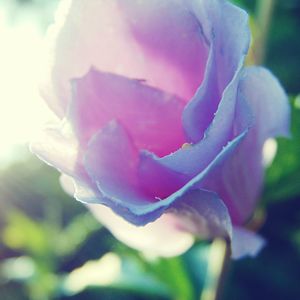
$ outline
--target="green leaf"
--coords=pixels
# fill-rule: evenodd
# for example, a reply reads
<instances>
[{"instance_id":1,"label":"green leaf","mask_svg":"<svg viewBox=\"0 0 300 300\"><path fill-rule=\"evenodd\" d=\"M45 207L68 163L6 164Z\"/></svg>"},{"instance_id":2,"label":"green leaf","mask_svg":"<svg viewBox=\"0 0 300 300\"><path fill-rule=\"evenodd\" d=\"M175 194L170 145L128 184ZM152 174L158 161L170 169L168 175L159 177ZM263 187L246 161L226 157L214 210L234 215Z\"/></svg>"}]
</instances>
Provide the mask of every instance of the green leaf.
<instances>
[{"instance_id":1,"label":"green leaf","mask_svg":"<svg viewBox=\"0 0 300 300\"><path fill-rule=\"evenodd\" d=\"M44 256L48 254L50 249L49 234L48 230L40 223L35 221L28 217L20 211L16 210L7 215L8 223L6 227L3 232L2 237L4 244L13 249L20 250L39 256Z\"/></svg>"},{"instance_id":2,"label":"green leaf","mask_svg":"<svg viewBox=\"0 0 300 300\"><path fill-rule=\"evenodd\" d=\"M194 290L193 286L190 279L186 266L181 256L165 259L160 258L153 262L149 267L149 271L154 274L172 290L172 299L183 300L190 300L195 299Z\"/></svg>"}]
</instances>

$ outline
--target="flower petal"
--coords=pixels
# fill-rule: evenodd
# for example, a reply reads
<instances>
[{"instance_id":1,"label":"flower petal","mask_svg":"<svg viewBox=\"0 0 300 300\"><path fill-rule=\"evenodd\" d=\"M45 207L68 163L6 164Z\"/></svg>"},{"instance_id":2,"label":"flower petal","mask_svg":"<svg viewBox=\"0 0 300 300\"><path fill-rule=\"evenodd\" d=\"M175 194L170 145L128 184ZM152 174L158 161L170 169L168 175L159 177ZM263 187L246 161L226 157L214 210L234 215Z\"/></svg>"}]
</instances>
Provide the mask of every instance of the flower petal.
<instances>
[{"instance_id":1,"label":"flower petal","mask_svg":"<svg viewBox=\"0 0 300 300\"><path fill-rule=\"evenodd\" d=\"M63 116L71 97L69 79L82 76L93 66L104 72L108 72L128 77L146 80L149 85L179 96L187 101L194 93L202 80L206 64L208 51L199 20L187 9L186 2L179 0L152 1L124 0L114 0L84 1L75 0L71 1L63 1L59 10L56 25L48 32L49 40L55 54L47 82L51 82L49 87L45 87L43 94L48 96L49 105L56 111L58 115Z\"/></svg>"},{"instance_id":2,"label":"flower petal","mask_svg":"<svg viewBox=\"0 0 300 300\"><path fill-rule=\"evenodd\" d=\"M234 78L225 90L214 119L212 123L205 133L205 137L196 144L184 147L169 155L161 158L159 158L154 155L145 157L144 161L142 163L150 164L149 160L153 160L157 166L157 172L156 176L166 168L175 172L181 173L186 175L190 178L198 174L209 165L209 164L221 151L227 144L230 141L247 130L253 124L253 115L248 104L245 101L244 96L238 93L238 88L243 76L239 70ZM161 171L159 171L159 165L161 165Z\"/></svg>"},{"instance_id":3,"label":"flower petal","mask_svg":"<svg viewBox=\"0 0 300 300\"><path fill-rule=\"evenodd\" d=\"M182 224L182 228L202 238L209 239L217 237L223 237L227 239L231 239L232 233L232 228L231 219L227 209L222 200L215 193L203 190L196 189L192 189L183 196L182 199L177 200L174 206L169 211L176 213Z\"/></svg>"},{"instance_id":4,"label":"flower petal","mask_svg":"<svg viewBox=\"0 0 300 300\"><path fill-rule=\"evenodd\" d=\"M60 183L65 192L76 199L77 200L86 204L87 203L92 204L94 203L99 204L103 202L101 199L103 198L103 197L97 189L97 187L93 186L93 183L86 181L85 183L82 181L74 178L63 173L60 177Z\"/></svg>"},{"instance_id":5,"label":"flower petal","mask_svg":"<svg viewBox=\"0 0 300 300\"><path fill-rule=\"evenodd\" d=\"M262 237L255 233L245 229L241 227L233 227L233 232L231 244L232 254L232 258L235 259L239 259L244 257L249 256L253 257L257 255L265 245L266 243L264 239Z\"/></svg>"},{"instance_id":6,"label":"flower petal","mask_svg":"<svg viewBox=\"0 0 300 300\"><path fill-rule=\"evenodd\" d=\"M262 186L263 178L263 159L262 154L264 142L269 138L279 136L289 135L289 127L290 111L287 97L277 80L269 72L262 68L254 67L245 69L242 81L239 86L239 97L244 97L249 105L255 118L254 124L246 137L236 150L235 154L227 160L218 168L208 176L207 181L201 186L210 190L214 190L223 200L229 209L234 224L243 224L252 214Z\"/></svg>"},{"instance_id":7,"label":"flower petal","mask_svg":"<svg viewBox=\"0 0 300 300\"><path fill-rule=\"evenodd\" d=\"M137 203L142 202L146 203L152 199L146 196L138 185L137 170L139 161L138 150L134 145L130 137L122 126L115 121L112 121L91 139L84 158L84 164L87 171L92 180L100 187L103 195L112 198L122 199L122 201L130 203L135 203L135 198Z\"/></svg>"},{"instance_id":8,"label":"flower petal","mask_svg":"<svg viewBox=\"0 0 300 300\"><path fill-rule=\"evenodd\" d=\"M213 238L217 236L221 237L230 238L232 229L229 215L227 209L221 200L213 193L197 190L192 190L183 197L179 199L174 207L166 213L162 215L153 222L141 227L137 227L127 222L122 218L113 213L111 210L101 205L87 205L89 209L93 212L96 218L103 224L120 240L132 247L144 251L149 251L155 255L170 256L179 255L190 247L193 242L193 234L202 238Z\"/></svg>"},{"instance_id":9,"label":"flower petal","mask_svg":"<svg viewBox=\"0 0 300 300\"><path fill-rule=\"evenodd\" d=\"M150 77L142 77L151 83L148 84L164 89L177 95L188 101L193 95L202 81L207 60L208 46L202 31L201 24L189 7L186 1L178 0L167 0L163 1L157 0L148 1L130 0L117 0L129 30L133 38L140 47L145 56L156 66L163 72L161 74L158 70L150 73Z\"/></svg>"},{"instance_id":10,"label":"flower petal","mask_svg":"<svg viewBox=\"0 0 300 300\"><path fill-rule=\"evenodd\" d=\"M258 137L258 144L261 145L269 138L281 136L286 137L290 136L290 107L287 95L279 82L270 71L262 67L247 67L244 71L245 75L240 88L247 100L255 116L255 125L251 134Z\"/></svg>"},{"instance_id":11,"label":"flower petal","mask_svg":"<svg viewBox=\"0 0 300 300\"><path fill-rule=\"evenodd\" d=\"M140 151L140 160L138 168L138 177L139 183L143 189L149 193L153 197L157 199L163 199L174 193L190 180L191 177L183 173L177 172L173 170L167 166L162 165L155 155L147 151Z\"/></svg>"},{"instance_id":12,"label":"flower petal","mask_svg":"<svg viewBox=\"0 0 300 300\"><path fill-rule=\"evenodd\" d=\"M169 213L163 215L153 222L141 227L135 226L127 222L121 217L117 215L108 208L102 205L90 205L89 203L88 207L99 221L108 228L117 239L138 250L151 254L151 256L161 256L168 257L178 255L185 252L189 248L192 246L194 239L191 234L179 228L178 219L175 215Z\"/></svg>"},{"instance_id":13,"label":"flower petal","mask_svg":"<svg viewBox=\"0 0 300 300\"><path fill-rule=\"evenodd\" d=\"M204 135L209 125L213 120L225 89L234 78L243 65L244 58L248 51L250 39L250 35L248 21L248 16L246 12L226 1L218 0L210 0L208 1L191 1L194 13L202 24L205 35L210 42L210 50L205 78L200 88L196 94L186 107L183 116L184 126L186 134L190 142L197 143Z\"/></svg>"},{"instance_id":14,"label":"flower petal","mask_svg":"<svg viewBox=\"0 0 300 300\"><path fill-rule=\"evenodd\" d=\"M140 149L146 149L162 156L174 151L184 143L185 139L181 122L181 116L184 106L184 102L179 98L148 86L141 81L128 79L121 76L100 72L92 69L84 78L73 80L73 97L67 117L70 123L73 124L75 132L80 141L81 145L86 145L91 137L96 133L107 123L113 119L120 121L132 137L136 146Z\"/></svg>"},{"instance_id":15,"label":"flower petal","mask_svg":"<svg viewBox=\"0 0 300 300\"><path fill-rule=\"evenodd\" d=\"M78 164L79 148L78 143L74 137L68 133L64 133L63 125L62 127L49 127L43 130L40 135L36 140L31 143L30 147L32 152L36 154L40 159L44 161L48 164L55 167L60 171L64 173L69 175L74 176L77 171L81 172L81 168Z\"/></svg>"},{"instance_id":16,"label":"flower petal","mask_svg":"<svg viewBox=\"0 0 300 300\"><path fill-rule=\"evenodd\" d=\"M215 168L230 156L234 150L244 137L247 132L244 132L227 145L206 168L174 193L163 199L154 198L153 194L149 194L140 183L137 175L139 167L139 156L137 150L130 141L130 138L122 127L116 123L111 123L94 137L88 147L85 158L85 167L92 181L98 186L99 190L104 197L100 202L112 208L116 213L121 215L128 221L137 225L143 225L156 219L167 209L175 205L176 202L184 198L185 194L199 185L208 175Z\"/></svg>"}]
</instances>

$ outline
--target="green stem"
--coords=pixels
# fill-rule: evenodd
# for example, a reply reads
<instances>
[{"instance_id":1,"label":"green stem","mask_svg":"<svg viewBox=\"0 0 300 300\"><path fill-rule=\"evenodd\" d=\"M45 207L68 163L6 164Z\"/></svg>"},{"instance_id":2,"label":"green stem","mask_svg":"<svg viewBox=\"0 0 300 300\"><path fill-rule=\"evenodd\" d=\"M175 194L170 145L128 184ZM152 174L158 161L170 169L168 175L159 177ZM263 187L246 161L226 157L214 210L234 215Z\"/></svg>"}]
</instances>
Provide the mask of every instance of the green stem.
<instances>
[{"instance_id":1,"label":"green stem","mask_svg":"<svg viewBox=\"0 0 300 300\"><path fill-rule=\"evenodd\" d=\"M228 265L230 261L230 246L228 242L224 240L220 239L215 239L211 246L208 263L207 273L203 291L201 295L200 300L216 300L220 299L224 284L225 275L227 270Z\"/></svg>"},{"instance_id":2,"label":"green stem","mask_svg":"<svg viewBox=\"0 0 300 300\"><path fill-rule=\"evenodd\" d=\"M276 4L276 0L257 0L256 17L259 32L255 41L254 47L255 59L255 63L259 65L259 64L263 64L265 59L267 46L268 36L272 19L273 12Z\"/></svg>"}]
</instances>

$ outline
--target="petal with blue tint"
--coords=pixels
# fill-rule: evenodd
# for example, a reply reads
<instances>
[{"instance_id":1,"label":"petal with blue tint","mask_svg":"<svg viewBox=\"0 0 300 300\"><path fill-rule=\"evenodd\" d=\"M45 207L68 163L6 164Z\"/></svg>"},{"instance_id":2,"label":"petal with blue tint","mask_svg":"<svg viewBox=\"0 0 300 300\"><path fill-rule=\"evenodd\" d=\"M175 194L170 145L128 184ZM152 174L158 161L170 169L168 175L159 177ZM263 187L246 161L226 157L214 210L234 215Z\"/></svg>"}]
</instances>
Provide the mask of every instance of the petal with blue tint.
<instances>
[{"instance_id":1,"label":"petal with blue tint","mask_svg":"<svg viewBox=\"0 0 300 300\"><path fill-rule=\"evenodd\" d=\"M146 203L150 200L146 195L144 195L138 184L137 171L139 160L138 151L126 130L115 121L112 121L93 137L89 144L88 149L84 158L84 165L89 175L92 179L101 189L102 194L111 198L121 199L125 203L137 202Z\"/></svg>"},{"instance_id":2,"label":"petal with blue tint","mask_svg":"<svg viewBox=\"0 0 300 300\"><path fill-rule=\"evenodd\" d=\"M204 81L196 94L186 107L183 115L184 127L190 142L195 143L199 141L203 136L208 126L213 120L219 104L225 90L236 74L241 68L249 47L250 37L248 22L248 16L246 12L226 1L216 0L208 1L188 1L191 5L191 9L202 25L205 34L210 42L210 52Z\"/></svg>"},{"instance_id":3,"label":"petal with blue tint","mask_svg":"<svg viewBox=\"0 0 300 300\"><path fill-rule=\"evenodd\" d=\"M160 158L153 155L151 156L148 155L142 163L150 164L149 160L154 160L156 165L161 165L161 170L167 168L173 171L184 174L190 177L195 176L203 170L218 154L227 143L245 131L252 125L253 119L253 114L243 95L238 94L238 89L241 79L241 72L238 71L233 80L226 89L214 119L212 123L205 133L205 137L197 143L180 149L170 155Z\"/></svg>"},{"instance_id":4,"label":"petal with blue tint","mask_svg":"<svg viewBox=\"0 0 300 300\"><path fill-rule=\"evenodd\" d=\"M245 68L243 79L239 86L239 96L245 98L254 116L254 123L247 136L237 149L235 155L226 160L223 165L210 174L204 186L208 189L216 191L220 196L228 207L235 224L243 224L252 214L259 196L263 180L263 175L264 169L262 161L262 152L264 142L269 138L279 136L287 136L289 132L290 112L288 100L286 95L278 82L271 73L262 68L255 67Z\"/></svg>"},{"instance_id":5,"label":"petal with blue tint","mask_svg":"<svg viewBox=\"0 0 300 300\"><path fill-rule=\"evenodd\" d=\"M117 213L121 215L130 222L139 225L144 225L160 216L165 210L174 205L178 199L183 198L185 194L198 185L217 167L225 160L234 153L235 149L245 136L246 131L236 137L233 141L226 145L213 161L201 172L174 193L163 199L153 198L153 194L149 194L141 185L138 177L139 159L138 152L124 129L116 123L112 123L96 135L90 144L86 154L85 163L86 170L92 179L97 185L104 198L100 201L110 207Z\"/></svg>"},{"instance_id":6,"label":"petal with blue tint","mask_svg":"<svg viewBox=\"0 0 300 300\"><path fill-rule=\"evenodd\" d=\"M178 199L170 211L178 210L178 217L182 223L182 228L202 238L208 239L218 237L223 237L227 239L230 239L232 235L232 228L231 219L227 208L219 197L215 193L203 190L196 189L192 189L181 198Z\"/></svg>"},{"instance_id":7,"label":"petal with blue tint","mask_svg":"<svg viewBox=\"0 0 300 300\"><path fill-rule=\"evenodd\" d=\"M231 240L232 258L235 259L239 259L247 256L254 257L259 253L264 246L265 246L266 242L262 237L255 233L241 227L238 227L234 226L233 228L232 241Z\"/></svg>"}]
</instances>

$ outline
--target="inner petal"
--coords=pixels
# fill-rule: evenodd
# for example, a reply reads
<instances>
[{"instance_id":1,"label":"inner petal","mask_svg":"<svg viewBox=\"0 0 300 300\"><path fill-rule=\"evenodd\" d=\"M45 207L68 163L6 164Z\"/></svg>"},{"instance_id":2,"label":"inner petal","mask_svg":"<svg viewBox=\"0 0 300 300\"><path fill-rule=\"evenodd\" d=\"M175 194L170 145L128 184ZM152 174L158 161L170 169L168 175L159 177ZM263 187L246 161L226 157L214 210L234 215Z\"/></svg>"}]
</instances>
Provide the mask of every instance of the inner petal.
<instances>
[{"instance_id":1,"label":"inner petal","mask_svg":"<svg viewBox=\"0 0 300 300\"><path fill-rule=\"evenodd\" d=\"M181 120L181 116L185 104L183 100L177 97L148 86L141 81L137 80L132 80L121 76L100 72L92 69L84 78L73 80L73 97L67 117L71 124L82 145L86 145L93 135L99 131L104 125L114 119L119 120L130 134L135 144L138 149L145 149L154 153L159 156L163 156L178 149L185 141Z\"/></svg>"},{"instance_id":2,"label":"inner petal","mask_svg":"<svg viewBox=\"0 0 300 300\"><path fill-rule=\"evenodd\" d=\"M129 34L138 47L142 56L146 61L148 73L141 72L140 75L148 81L150 85L155 86L184 98L187 102L193 96L203 79L209 50L203 34L201 25L195 16L186 4L181 0L167 0L163 1L159 0L146 1L132 0L117 0L120 11Z\"/></svg>"},{"instance_id":3,"label":"inner petal","mask_svg":"<svg viewBox=\"0 0 300 300\"><path fill-rule=\"evenodd\" d=\"M149 201L146 196L140 188L137 179L136 172L139 161L138 155L138 151L132 142L126 131L121 125L114 121L110 121L100 132L96 133L89 143L84 159L84 165L92 181L96 183L104 196L108 196L112 198L120 199L124 199L129 202L133 202L138 199L136 202L145 202Z\"/></svg>"},{"instance_id":4,"label":"inner petal","mask_svg":"<svg viewBox=\"0 0 300 300\"><path fill-rule=\"evenodd\" d=\"M103 197L100 202L112 208L116 213L121 215L130 222L137 225L143 225L158 218L165 210L172 207L176 208L176 203L185 198L186 194L202 181L203 181L211 169L215 167L228 156L241 140L242 136L240 136L227 146L223 150L204 172L202 172L174 193L163 199L154 198L145 187L140 185L138 170L139 164L139 158L138 151L132 142L130 137L122 126L116 122L112 122L96 134L90 142L85 156L84 165L91 179L97 186ZM151 188L155 188L155 182L151 182L154 184ZM169 173L169 179L173 175ZM154 171L148 169L149 173Z\"/></svg>"}]
</instances>

